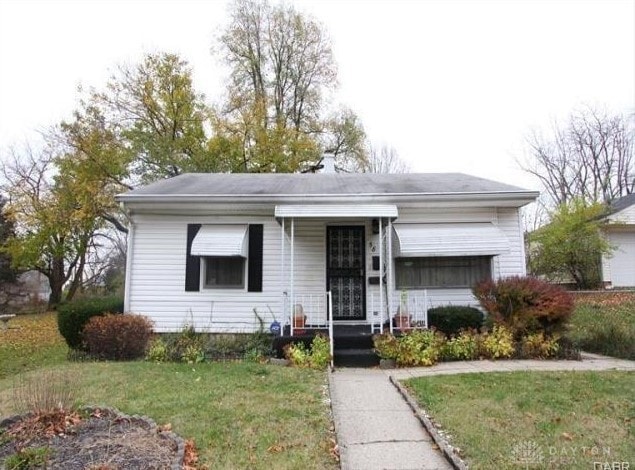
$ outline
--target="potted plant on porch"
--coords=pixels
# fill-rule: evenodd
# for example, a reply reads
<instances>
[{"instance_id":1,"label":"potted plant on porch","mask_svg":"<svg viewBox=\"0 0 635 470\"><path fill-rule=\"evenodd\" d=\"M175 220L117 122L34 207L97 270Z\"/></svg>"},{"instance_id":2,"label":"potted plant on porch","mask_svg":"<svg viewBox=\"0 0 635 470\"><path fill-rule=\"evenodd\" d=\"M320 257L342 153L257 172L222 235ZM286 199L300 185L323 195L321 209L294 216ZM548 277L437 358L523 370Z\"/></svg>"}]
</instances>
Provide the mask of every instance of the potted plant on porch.
<instances>
[{"instance_id":1,"label":"potted plant on porch","mask_svg":"<svg viewBox=\"0 0 635 470\"><path fill-rule=\"evenodd\" d=\"M408 293L404 289L401 293L400 304L394 317L394 326L400 330L409 329L411 328L411 317L408 311Z\"/></svg>"},{"instance_id":2,"label":"potted plant on porch","mask_svg":"<svg viewBox=\"0 0 635 470\"><path fill-rule=\"evenodd\" d=\"M293 327L296 332L303 332L305 327L306 321L306 316L304 313L303 306L297 302L294 307L294 311L292 320L293 322Z\"/></svg>"}]
</instances>

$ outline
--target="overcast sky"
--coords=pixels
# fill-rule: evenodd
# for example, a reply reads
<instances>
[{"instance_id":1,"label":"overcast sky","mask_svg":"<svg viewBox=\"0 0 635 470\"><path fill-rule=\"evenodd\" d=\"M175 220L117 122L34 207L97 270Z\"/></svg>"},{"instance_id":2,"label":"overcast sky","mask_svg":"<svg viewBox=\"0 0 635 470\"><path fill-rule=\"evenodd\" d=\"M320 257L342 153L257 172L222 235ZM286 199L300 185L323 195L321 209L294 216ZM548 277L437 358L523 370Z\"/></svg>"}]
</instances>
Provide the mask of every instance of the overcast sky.
<instances>
[{"instance_id":1,"label":"overcast sky","mask_svg":"<svg viewBox=\"0 0 635 470\"><path fill-rule=\"evenodd\" d=\"M339 87L335 100L352 108L361 117L371 142L390 145L418 172L464 172L538 190L537 182L519 169L515 159L523 157L523 140L531 129L548 128L554 119L564 119L574 109L588 103L631 115L635 112L635 0L565 1L463 1L297 0L292 3L324 24L332 39L334 54L339 67ZM0 0L0 151L35 138L36 131L69 117L78 100L77 85L102 87L118 63L138 61L144 52L166 51L179 53L193 66L196 87L213 103L222 92L225 72L210 51L214 38L227 20L227 2L211 0L86 0L66 1Z\"/></svg>"}]
</instances>

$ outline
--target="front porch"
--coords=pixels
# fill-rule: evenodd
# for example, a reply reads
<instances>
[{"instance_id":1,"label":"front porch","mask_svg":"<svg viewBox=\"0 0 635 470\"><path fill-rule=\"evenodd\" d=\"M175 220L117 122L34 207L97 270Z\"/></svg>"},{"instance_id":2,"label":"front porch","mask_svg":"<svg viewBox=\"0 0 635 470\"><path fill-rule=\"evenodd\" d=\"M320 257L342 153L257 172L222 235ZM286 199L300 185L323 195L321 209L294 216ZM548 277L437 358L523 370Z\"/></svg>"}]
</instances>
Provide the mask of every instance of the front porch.
<instances>
[{"instance_id":1,"label":"front porch","mask_svg":"<svg viewBox=\"0 0 635 470\"><path fill-rule=\"evenodd\" d=\"M397 314L397 308L403 313L405 306L399 307L399 299L395 299L391 288L394 284L392 243L393 239L392 221L399 215L395 205L328 205L308 204L275 206L275 215L280 225L280 252L281 300L279 308L282 315L282 335L287 336L302 335L307 330L328 330L335 325L357 325L367 327L359 329L371 334L384 332L384 326L393 329L391 321ZM427 323L419 312L417 321ZM413 312L422 310L413 306Z\"/></svg>"},{"instance_id":2,"label":"front porch","mask_svg":"<svg viewBox=\"0 0 635 470\"><path fill-rule=\"evenodd\" d=\"M287 344L301 342L308 348L316 335L322 334L330 338L332 365L339 366L371 367L379 364L379 358L373 350L373 335L388 332L397 335L416 328L426 328L428 324L428 310L429 306L427 291L416 294L401 295L391 310L386 302L380 303L379 299L372 300L374 296L369 296L369 322L331 321L332 296L330 292L323 294L297 294L294 309L288 308L289 312L293 309L294 313L282 326L280 335L274 338L273 346L277 357L284 357L284 348ZM390 311L395 312L391 317Z\"/></svg>"}]
</instances>

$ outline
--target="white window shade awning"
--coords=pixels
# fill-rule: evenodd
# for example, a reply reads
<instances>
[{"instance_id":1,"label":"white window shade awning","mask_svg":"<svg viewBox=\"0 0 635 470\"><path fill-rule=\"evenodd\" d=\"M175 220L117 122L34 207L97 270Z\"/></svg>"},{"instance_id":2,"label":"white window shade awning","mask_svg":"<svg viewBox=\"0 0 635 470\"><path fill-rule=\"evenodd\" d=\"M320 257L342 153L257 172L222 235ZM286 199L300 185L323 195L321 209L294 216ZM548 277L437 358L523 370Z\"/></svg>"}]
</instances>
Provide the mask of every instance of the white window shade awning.
<instances>
[{"instance_id":1,"label":"white window shade awning","mask_svg":"<svg viewBox=\"0 0 635 470\"><path fill-rule=\"evenodd\" d=\"M503 232L496 226L491 223L448 223L444 224L393 224L396 235L396 257L428 257L498 255L510 251L509 241Z\"/></svg>"},{"instance_id":2,"label":"white window shade awning","mask_svg":"<svg viewBox=\"0 0 635 470\"><path fill-rule=\"evenodd\" d=\"M329 205L319 204L308 204L306 205L279 205L275 207L275 216L281 218L289 217L300 218L311 218L330 217L334 218L341 217L362 217L366 218L379 217L397 218L398 214L397 206L384 204L333 204Z\"/></svg>"},{"instance_id":3,"label":"white window shade awning","mask_svg":"<svg viewBox=\"0 0 635 470\"><path fill-rule=\"evenodd\" d=\"M248 257L248 248L247 225L202 225L195 237L191 246L191 255L200 256L223 256L228 257L235 256Z\"/></svg>"}]
</instances>

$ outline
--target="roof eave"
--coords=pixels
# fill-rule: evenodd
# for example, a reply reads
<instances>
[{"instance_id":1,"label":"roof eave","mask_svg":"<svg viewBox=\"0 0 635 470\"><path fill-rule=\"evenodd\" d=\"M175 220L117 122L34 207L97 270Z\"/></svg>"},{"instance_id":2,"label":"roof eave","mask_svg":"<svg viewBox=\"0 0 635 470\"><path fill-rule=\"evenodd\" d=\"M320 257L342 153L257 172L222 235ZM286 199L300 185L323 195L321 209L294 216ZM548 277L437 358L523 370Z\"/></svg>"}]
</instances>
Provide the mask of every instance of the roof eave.
<instances>
[{"instance_id":1,"label":"roof eave","mask_svg":"<svg viewBox=\"0 0 635 470\"><path fill-rule=\"evenodd\" d=\"M291 195L286 194L274 195L194 195L190 194L176 195L166 195L122 194L115 198L129 209L159 209L163 206L185 205L230 204L253 204L262 205L299 203L304 204L320 203L325 204L355 203L422 204L443 204L470 203L471 205L521 207L535 201L540 193L536 191L502 191L498 192L427 193L377 194L355 194L339 195L325 194Z\"/></svg>"},{"instance_id":2,"label":"roof eave","mask_svg":"<svg viewBox=\"0 0 635 470\"><path fill-rule=\"evenodd\" d=\"M404 193L375 193L353 194L272 194L268 195L256 194L221 194L217 195L177 194L120 194L115 197L118 202L128 203L133 202L169 202L192 203L203 202L212 203L245 202L276 203L311 200L317 202L344 202L364 200L378 200L407 202L443 200L489 200L494 199L515 200L533 202L539 195L539 191L490 191L484 192Z\"/></svg>"}]
</instances>

